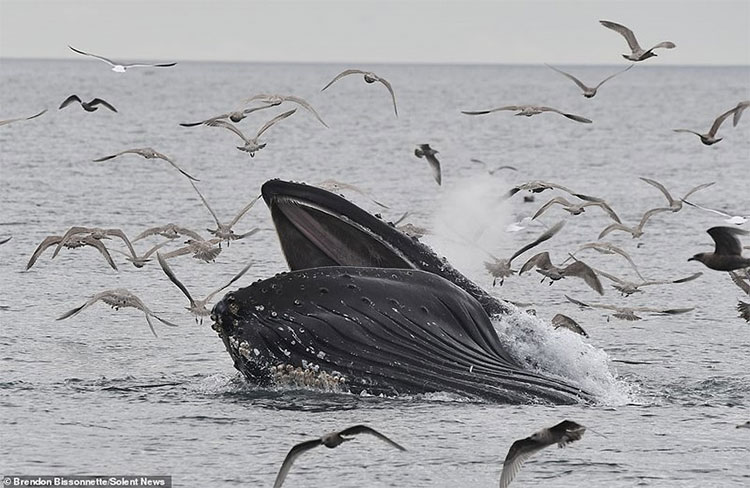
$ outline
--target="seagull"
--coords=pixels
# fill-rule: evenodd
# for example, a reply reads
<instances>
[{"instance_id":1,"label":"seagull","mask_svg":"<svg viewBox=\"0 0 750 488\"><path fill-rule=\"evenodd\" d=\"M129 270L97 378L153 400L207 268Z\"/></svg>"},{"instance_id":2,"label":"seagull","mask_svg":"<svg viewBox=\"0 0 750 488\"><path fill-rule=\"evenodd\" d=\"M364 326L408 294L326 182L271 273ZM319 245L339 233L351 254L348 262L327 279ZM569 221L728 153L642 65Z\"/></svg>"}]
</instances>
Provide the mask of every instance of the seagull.
<instances>
[{"instance_id":1,"label":"seagull","mask_svg":"<svg viewBox=\"0 0 750 488\"><path fill-rule=\"evenodd\" d=\"M76 239L82 239L74 237L80 234L87 234L97 240L108 239L110 235L122 239L128 248L132 256L136 256L135 250L127 237L122 230L114 228L112 229L90 228L79 226L73 226L63 236L57 246L53 254L52 258L56 257L62 247L69 247L68 244Z\"/></svg>"},{"instance_id":2,"label":"seagull","mask_svg":"<svg viewBox=\"0 0 750 488\"><path fill-rule=\"evenodd\" d=\"M439 153L439 152L431 148L429 144L421 144L415 149L414 154L419 158L425 158L429 164L432 170L434 178L438 185L441 185L441 172L440 163L435 155Z\"/></svg>"},{"instance_id":3,"label":"seagull","mask_svg":"<svg viewBox=\"0 0 750 488\"><path fill-rule=\"evenodd\" d=\"M608 234L616 230L627 232L631 234L634 239L639 238L644 234L643 228L649 219L654 215L661 212L672 211L672 208L659 207L648 210L643 215L637 226L633 227L627 226L621 223L616 222L609 225L600 232L598 239L601 239Z\"/></svg>"},{"instance_id":4,"label":"seagull","mask_svg":"<svg viewBox=\"0 0 750 488\"><path fill-rule=\"evenodd\" d=\"M4 120L0 120L0 126L7 125L18 121L25 120L30 120L32 119L40 116L47 112L47 109L45 109L40 112L31 116L26 117L22 117Z\"/></svg>"},{"instance_id":5,"label":"seagull","mask_svg":"<svg viewBox=\"0 0 750 488\"><path fill-rule=\"evenodd\" d=\"M163 68L175 66L178 63L174 62L170 63L154 64L133 63L131 64L119 64L105 57L89 53L76 49L69 45L68 47L73 51L79 54L96 58L108 64L112 67L111 70L118 73L124 73L127 69L139 67L150 67Z\"/></svg>"},{"instance_id":6,"label":"seagull","mask_svg":"<svg viewBox=\"0 0 750 488\"><path fill-rule=\"evenodd\" d=\"M742 247L738 235L745 235L750 234L750 232L741 229L729 227L713 227L707 230L707 232L715 242L715 251L711 253L699 253L688 259L688 261L697 261L701 262L709 268L720 271L732 271L738 269L750 267L750 258L746 258L742 256Z\"/></svg>"},{"instance_id":7,"label":"seagull","mask_svg":"<svg viewBox=\"0 0 750 488\"><path fill-rule=\"evenodd\" d=\"M58 317L57 320L62 320L76 315L96 302L100 300L109 305L116 310L127 307L135 308L144 312L149 326L155 337L158 337L151 321L149 317L153 317L168 326L176 327L178 326L159 317L155 314L135 295L128 290L120 288L118 289L107 290L96 294L81 306L71 310Z\"/></svg>"},{"instance_id":8,"label":"seagull","mask_svg":"<svg viewBox=\"0 0 750 488\"><path fill-rule=\"evenodd\" d=\"M240 211L230 223L226 224L221 223L217 216L196 186L191 182L192 186L198 194L204 205L208 210L214 219L217 225L217 229L205 229L209 232L223 241L229 242L233 240L238 240L254 234L261 229L256 228L246 233L238 235L233 232L232 227L253 207L260 197L260 195L256 197Z\"/></svg>"},{"instance_id":9,"label":"seagull","mask_svg":"<svg viewBox=\"0 0 750 488\"><path fill-rule=\"evenodd\" d=\"M641 177L640 179L648 184L653 186L662 192L666 199L669 205L669 209L673 212L677 212L682 209L684 200L685 200L693 194L699 191L709 187L715 184L715 182L704 183L694 187L689 191L680 199L674 199L664 186L660 183L652 179Z\"/></svg>"},{"instance_id":10,"label":"seagull","mask_svg":"<svg viewBox=\"0 0 750 488\"><path fill-rule=\"evenodd\" d=\"M496 285L497 278L500 278L500 285L502 286L505 277L513 275L515 271L511 269L511 264L512 260L532 248L553 237L564 225L564 221L560 221L545 232L532 242L524 246L513 254L509 259L500 259L488 253L494 262L485 262L485 268L493 277L493 286Z\"/></svg>"},{"instance_id":11,"label":"seagull","mask_svg":"<svg viewBox=\"0 0 750 488\"><path fill-rule=\"evenodd\" d=\"M634 312L643 312L655 314L663 314L672 315L686 313L695 309L696 307L671 309L660 309L648 307L620 307L613 305L592 303L590 304L579 301L565 295L567 300L583 308L595 308L606 309L615 311L612 316L621 320L634 321L643 319Z\"/></svg>"},{"instance_id":12,"label":"seagull","mask_svg":"<svg viewBox=\"0 0 750 488\"><path fill-rule=\"evenodd\" d=\"M195 178L183 170L173 161L168 157L160 153L149 147L144 148L137 148L125 150L118 153L93 160L95 162L100 162L109 160L125 154L136 154L148 159L161 159L166 161L172 165L172 166L189 179L195 181L200 181L196 178Z\"/></svg>"},{"instance_id":13,"label":"seagull","mask_svg":"<svg viewBox=\"0 0 750 488\"><path fill-rule=\"evenodd\" d=\"M186 246L176 250L164 254L163 256L164 260L192 253L194 258L207 262L214 261L222 251L221 247L214 247L214 245L219 243L224 239L218 238L213 238L208 240L200 239L187 239L185 242Z\"/></svg>"},{"instance_id":14,"label":"seagull","mask_svg":"<svg viewBox=\"0 0 750 488\"><path fill-rule=\"evenodd\" d=\"M555 329L561 328L561 327L569 330L585 337L589 337L585 330L573 319L563 314L558 313L552 318L551 322Z\"/></svg>"},{"instance_id":15,"label":"seagull","mask_svg":"<svg viewBox=\"0 0 750 488\"><path fill-rule=\"evenodd\" d=\"M371 84L375 82L381 82L387 89L389 91L392 98L395 115L398 117L395 95L391 85L386 79L380 77L374 73L355 69L347 69L339 74L320 91L323 91L335 82L345 76L353 74L363 74L365 83Z\"/></svg>"},{"instance_id":16,"label":"seagull","mask_svg":"<svg viewBox=\"0 0 750 488\"><path fill-rule=\"evenodd\" d=\"M301 454L318 446L325 446L329 448L335 448L347 441L353 440L350 436L361 434L369 434L373 435L401 451L406 451L406 449L379 432L365 425L356 425L343 430L326 434L320 438L303 442L296 445L290 450L282 464L274 484L274 488L280 488L289 472L294 462Z\"/></svg>"},{"instance_id":17,"label":"seagull","mask_svg":"<svg viewBox=\"0 0 750 488\"><path fill-rule=\"evenodd\" d=\"M504 169L508 169L512 171L517 171L516 167L508 165L501 165L491 170L488 165L483 161L479 159L472 158L470 161L479 164L483 165L489 174L493 175L497 172Z\"/></svg>"},{"instance_id":18,"label":"seagull","mask_svg":"<svg viewBox=\"0 0 750 488\"><path fill-rule=\"evenodd\" d=\"M200 125L207 125L212 121L224 119L228 118L232 122L237 123L244 119L251 113L260 110L273 107L274 105L267 104L262 106L247 108L249 109L238 110L212 117L202 121L190 123L180 123L179 125L186 127L192 127Z\"/></svg>"},{"instance_id":19,"label":"seagull","mask_svg":"<svg viewBox=\"0 0 750 488\"><path fill-rule=\"evenodd\" d=\"M100 238L93 237L91 234L83 237L78 236L72 237L65 242L63 246L69 249L76 249L87 245L96 248L104 257L112 268L116 270L118 269L107 248L102 242ZM48 236L38 245L26 266L26 270L30 269L35 263L42 253L51 246L60 244L63 240L63 236Z\"/></svg>"},{"instance_id":20,"label":"seagull","mask_svg":"<svg viewBox=\"0 0 750 488\"><path fill-rule=\"evenodd\" d=\"M144 231L134 238L131 242L136 242L152 235L159 235L168 239L174 239L183 236L187 236L199 240L203 238L192 230L179 226L173 223L169 223L165 225L151 228Z\"/></svg>"},{"instance_id":21,"label":"seagull","mask_svg":"<svg viewBox=\"0 0 750 488\"><path fill-rule=\"evenodd\" d=\"M733 126L737 126L743 112L746 108L750 107L750 100L744 101L738 103L734 110L733 122Z\"/></svg>"},{"instance_id":22,"label":"seagull","mask_svg":"<svg viewBox=\"0 0 750 488\"><path fill-rule=\"evenodd\" d=\"M483 115L498 111L510 110L511 111L519 111L515 115L521 115L529 117L546 112L553 112L564 116L572 120L583 123L592 123L591 120L581 116L562 112L561 111L550 107L531 105L511 105L480 111L462 111L463 114L470 115Z\"/></svg>"},{"instance_id":23,"label":"seagull","mask_svg":"<svg viewBox=\"0 0 750 488\"><path fill-rule=\"evenodd\" d=\"M576 251L576 253L586 249L593 249L604 254L618 254L625 258L639 277L644 281L645 281L634 261L628 253L619 247L607 242L593 242L581 245ZM571 259L576 259L572 254Z\"/></svg>"},{"instance_id":24,"label":"seagull","mask_svg":"<svg viewBox=\"0 0 750 488\"><path fill-rule=\"evenodd\" d=\"M727 213L718 210L712 209L695 204L684 199L681 201L688 205L705 211L714 213L727 218L723 221L729 224L742 225L749 221L750 221L750 215L746 216L735 215L731 215Z\"/></svg>"},{"instance_id":25,"label":"seagull","mask_svg":"<svg viewBox=\"0 0 750 488\"><path fill-rule=\"evenodd\" d=\"M266 143L260 143L258 140L261 135L268 129L276 123L290 116L296 112L296 109L292 109L275 117L262 126L254 138L248 139L235 125L220 119L210 121L205 124L212 127L221 127L230 130L241 138L245 142L244 146L237 146L238 150L246 152L252 157L254 157L255 153L266 146Z\"/></svg>"},{"instance_id":26,"label":"seagull","mask_svg":"<svg viewBox=\"0 0 750 488\"><path fill-rule=\"evenodd\" d=\"M578 215L584 212L586 207L593 206L598 206L608 214L614 221L619 223L621 222L618 216L606 202L602 201L585 201L582 203L571 203L563 197L554 197L546 203L536 212L532 218L532 220L540 216L554 204L559 204L568 212L572 215Z\"/></svg>"},{"instance_id":27,"label":"seagull","mask_svg":"<svg viewBox=\"0 0 750 488\"><path fill-rule=\"evenodd\" d=\"M250 263L227 283L223 286L217 289L211 293L202 300L194 300L186 288L177 278L164 257L159 253L157 253L157 259L162 269L167 276L186 296L190 302L190 306L185 308L194 315L196 323L200 323L202 325L204 317L209 316L211 312L206 307L207 303L218 293L231 285L245 274L249 269L252 263Z\"/></svg>"},{"instance_id":28,"label":"seagull","mask_svg":"<svg viewBox=\"0 0 750 488\"><path fill-rule=\"evenodd\" d=\"M611 75L600 82L600 83L593 87L590 87L581 82L578 78L553 66L546 64L550 68L568 78L574 82L583 92L583 96L586 98L591 98L595 96L599 87L609 80L622 73L631 69L635 65L631 64L626 68Z\"/></svg>"},{"instance_id":29,"label":"seagull","mask_svg":"<svg viewBox=\"0 0 750 488\"><path fill-rule=\"evenodd\" d=\"M539 180L533 180L528 182L518 185L510 189L505 196L505 198L510 198L518 192L522 190L526 190L533 193L540 193L547 190L556 189L569 193L571 195L583 200L592 201L603 202L603 200L583 194L573 192L573 191L559 184L547 182Z\"/></svg>"},{"instance_id":30,"label":"seagull","mask_svg":"<svg viewBox=\"0 0 750 488\"><path fill-rule=\"evenodd\" d=\"M678 284L688 282L698 278L704 273L698 272L684 278L673 280L652 280L648 281L644 280L638 283L625 280L595 268L596 273L614 282L612 287L619 291L624 296L629 296L637 292L644 292L639 288L646 286L672 284Z\"/></svg>"},{"instance_id":31,"label":"seagull","mask_svg":"<svg viewBox=\"0 0 750 488\"><path fill-rule=\"evenodd\" d=\"M301 106L311 113L327 128L328 128L327 124L322 119L319 115L309 103L303 99L295 96L289 95L263 94L258 94L243 101L245 103L256 101L267 104L271 106L276 106L286 101L295 103Z\"/></svg>"},{"instance_id":32,"label":"seagull","mask_svg":"<svg viewBox=\"0 0 750 488\"><path fill-rule=\"evenodd\" d=\"M620 24L604 20L600 20L601 25L617 32L623 36L627 42L631 50L631 54L621 54L624 58L635 62L642 61L651 57L658 56L653 51L654 49L661 48L671 49L677 47L672 41L663 41L647 50L640 47L633 32L628 28Z\"/></svg>"},{"instance_id":33,"label":"seagull","mask_svg":"<svg viewBox=\"0 0 750 488\"><path fill-rule=\"evenodd\" d=\"M742 424L737 425L736 428L750 428L750 421L748 421Z\"/></svg>"},{"instance_id":34,"label":"seagull","mask_svg":"<svg viewBox=\"0 0 750 488\"><path fill-rule=\"evenodd\" d=\"M543 429L524 439L517 440L512 444L504 461L499 484L500 488L507 488L519 472L525 461L538 452L547 447L556 444L561 448L568 444L581 439L587 427L573 421L565 420L552 427Z\"/></svg>"},{"instance_id":35,"label":"seagull","mask_svg":"<svg viewBox=\"0 0 750 488\"><path fill-rule=\"evenodd\" d=\"M577 260L573 263L565 267L558 267L552 264L550 258L549 253L545 251L537 254L525 262L519 271L519 275L535 267L538 268L537 272L543 275L542 282L547 277L550 281L550 285L554 282L569 276L578 277L582 279L594 290L601 295L604 295L603 287L594 270L582 261Z\"/></svg>"},{"instance_id":36,"label":"seagull","mask_svg":"<svg viewBox=\"0 0 750 488\"><path fill-rule=\"evenodd\" d=\"M136 268L142 268L146 263L151 261L150 256L156 252L162 247L170 242L169 240L155 245L147 251L141 256L134 255L132 256L125 252L117 249L113 249L113 251L124 255L126 260L130 261Z\"/></svg>"},{"instance_id":37,"label":"seagull","mask_svg":"<svg viewBox=\"0 0 750 488\"><path fill-rule=\"evenodd\" d=\"M59 111L72 103L76 102L80 103L83 109L88 112L92 112L98 110L100 104L114 112L118 112L117 111L114 106L113 106L104 100L99 98L95 98L88 102L83 102L76 94L71 95L65 100L62 103L59 107Z\"/></svg>"},{"instance_id":38,"label":"seagull","mask_svg":"<svg viewBox=\"0 0 750 488\"><path fill-rule=\"evenodd\" d=\"M703 144L709 146L719 142L724 138L717 138L716 135L723 122L731 115L741 112L744 108L741 104L728 110L717 117L714 121L707 134L703 134L689 129L673 129L673 132L681 133L681 132L694 134L698 136Z\"/></svg>"},{"instance_id":39,"label":"seagull","mask_svg":"<svg viewBox=\"0 0 750 488\"><path fill-rule=\"evenodd\" d=\"M349 190L356 192L368 198L377 205L388 210L389 207L375 199L367 192L355 185L332 179L328 179L316 184L319 187L332 192L337 192Z\"/></svg>"}]
</instances>

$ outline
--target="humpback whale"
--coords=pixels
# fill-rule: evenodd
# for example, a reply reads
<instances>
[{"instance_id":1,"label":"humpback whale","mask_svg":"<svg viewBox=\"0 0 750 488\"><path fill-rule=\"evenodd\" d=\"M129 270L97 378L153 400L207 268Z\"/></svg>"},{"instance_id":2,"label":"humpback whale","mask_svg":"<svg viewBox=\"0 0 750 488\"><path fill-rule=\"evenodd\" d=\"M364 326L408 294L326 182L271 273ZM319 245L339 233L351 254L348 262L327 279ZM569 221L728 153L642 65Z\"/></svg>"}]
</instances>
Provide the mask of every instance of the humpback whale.
<instances>
[{"instance_id":1,"label":"humpback whale","mask_svg":"<svg viewBox=\"0 0 750 488\"><path fill-rule=\"evenodd\" d=\"M213 329L218 333L237 368L247 380L262 387L288 383L358 393L394 395L443 392L507 403L549 402L569 404L594 400L592 395L568 380L544 374L518 363L500 340L490 318L511 312L510 308L467 278L425 245L337 195L312 186L271 179L262 186L262 196L269 207L284 255L291 270L228 293L212 310Z\"/></svg>"}]
</instances>

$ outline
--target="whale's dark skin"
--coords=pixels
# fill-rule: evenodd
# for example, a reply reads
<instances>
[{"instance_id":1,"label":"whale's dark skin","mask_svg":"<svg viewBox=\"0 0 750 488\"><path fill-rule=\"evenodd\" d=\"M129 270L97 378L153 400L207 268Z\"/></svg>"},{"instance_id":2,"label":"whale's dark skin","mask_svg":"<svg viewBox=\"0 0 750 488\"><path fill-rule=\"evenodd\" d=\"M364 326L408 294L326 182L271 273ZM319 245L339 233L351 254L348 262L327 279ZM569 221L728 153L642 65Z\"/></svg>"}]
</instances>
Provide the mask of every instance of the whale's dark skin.
<instances>
[{"instance_id":1,"label":"whale's dark skin","mask_svg":"<svg viewBox=\"0 0 750 488\"><path fill-rule=\"evenodd\" d=\"M446 392L513 404L530 402L577 403L594 399L575 385L525 369L504 349L489 318L509 309L433 253L429 248L340 197L314 187L273 180L263 185L263 197L269 206L286 259L293 270L227 294L212 310L213 326L223 340L236 368L252 383L267 387L282 381L347 391L389 395Z\"/></svg>"}]
</instances>

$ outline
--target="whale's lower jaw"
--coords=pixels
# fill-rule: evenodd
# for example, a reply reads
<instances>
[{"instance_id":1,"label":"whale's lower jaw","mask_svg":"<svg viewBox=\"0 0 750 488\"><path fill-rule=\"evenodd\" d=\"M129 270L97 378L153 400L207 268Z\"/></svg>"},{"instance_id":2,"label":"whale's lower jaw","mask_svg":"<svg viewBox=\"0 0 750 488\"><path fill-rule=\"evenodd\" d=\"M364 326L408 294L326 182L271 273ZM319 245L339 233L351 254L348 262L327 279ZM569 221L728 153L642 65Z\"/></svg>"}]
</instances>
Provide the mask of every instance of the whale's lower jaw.
<instances>
[{"instance_id":1,"label":"whale's lower jaw","mask_svg":"<svg viewBox=\"0 0 750 488\"><path fill-rule=\"evenodd\" d=\"M505 352L486 313L480 304L463 290L434 274L420 271L373 268L324 267L281 274L228 294L213 309L214 328L221 337L237 368L249 382L261 386L288 385L328 390L391 396L443 392L504 403L578 403L592 400L591 396L574 385L524 369Z\"/></svg>"}]
</instances>

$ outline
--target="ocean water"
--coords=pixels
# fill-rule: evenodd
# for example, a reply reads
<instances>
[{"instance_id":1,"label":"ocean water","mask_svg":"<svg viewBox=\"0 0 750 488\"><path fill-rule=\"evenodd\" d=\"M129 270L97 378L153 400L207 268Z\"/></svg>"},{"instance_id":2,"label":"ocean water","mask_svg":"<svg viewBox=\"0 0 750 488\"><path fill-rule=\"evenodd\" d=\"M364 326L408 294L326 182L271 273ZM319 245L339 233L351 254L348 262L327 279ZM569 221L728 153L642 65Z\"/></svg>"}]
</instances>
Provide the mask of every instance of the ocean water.
<instances>
[{"instance_id":1,"label":"ocean water","mask_svg":"<svg viewBox=\"0 0 750 488\"><path fill-rule=\"evenodd\" d=\"M535 203L523 203L521 193L504 202L500 197L513 185L538 178L607 199L625 224L636 224L645 210L666 204L665 197L638 177L656 178L678 197L700 183L715 181L712 187L691 197L696 203L738 214L749 214L750 120L720 128L725 140L707 148L693 135L672 133L679 126L706 132L717 114L750 97L750 67L660 67L657 60L641 64L604 85L595 99L584 99L573 84L544 66L427 66L387 65L370 67L393 83L400 114L396 119L386 88L348 76L321 94L320 89L347 65L181 63L173 69L132 71L118 76L96 61L0 61L0 119L50 110L40 118L0 127L0 236L14 236L0 248L0 474L145 474L173 476L175 486L271 486L284 455L295 443L360 422L375 427L409 449L403 454L371 438L360 438L340 449L311 451L296 462L284 486L397 487L495 486L511 443L567 418L597 430L563 450L548 448L527 461L513 486L747 486L750 482L750 430L734 428L750 419L750 327L734 310L741 293L724 273L713 272L687 258L714 245L704 230L724 222L717 216L690 207L651 218L640 240L615 232L604 239L627 250L648 279L677 279L703 270L701 278L679 285L645 287L646 292L623 298L603 280L607 292L601 298L579 280L567 279L548 286L535 272L513 277L494 287L483 266L489 252L505 258L559 220L568 221L559 235L513 262L516 268L536 252L547 250L557 264L610 223L596 207L574 217L555 207L523 231L505 232L506 224L530 215L557 192L538 193ZM361 186L390 208L381 209L360 194L346 193L353 201L392 220L409 210L409 222L432 229L425 241L483 287L536 311L536 318L520 312L495 323L501 338L516 355L596 391L600 399L594 406L500 405L441 394L388 398L288 389L263 390L244 383L207 320L198 325L185 309L186 299L153 262L138 270L114 253L120 271L110 269L95 249L65 250L53 261L49 249L28 272L24 267L35 248L47 235L60 235L73 225L122 228L129 236L169 221L204 232L215 224L186 179L163 161L126 156L98 164L91 160L130 148L149 146L169 156L190 173L220 218L226 221L258 194L262 182L274 177L314 183L331 178ZM215 263L206 264L185 256L170 261L175 273L198 298L229 281L248 261L254 264L236 287L287 269L267 209L261 202L236 225L238 233L258 226L263 231L225 247ZM241 107L241 100L261 92L299 95L309 101L331 128L327 129L303 109L263 134L267 146L252 158L234 148L241 140L229 131L207 127L185 128L178 126ZM112 310L100 302L67 321L54 320L101 290L128 288L178 328L157 327L159 338L152 337L141 313L132 309ZM587 302L665 308L696 307L678 316L647 315L635 323L610 318L606 309L580 310L565 295ZM581 125L554 114L515 118L510 111L472 118L459 112L522 103L542 103L594 120ZM630 279L636 278L624 259L587 250L576 255L593 266ZM71 93L106 99L120 111L86 113L76 106L56 108ZM427 164L412 153L423 142L439 150L444 185L436 186ZM589 332L589 339L551 328L548 321L558 312L572 316ZM592 85L622 67L562 66ZM254 113L238 125L249 136L282 108ZM471 158L517 167L491 176ZM135 244L141 253L158 241L154 238Z\"/></svg>"}]
</instances>

